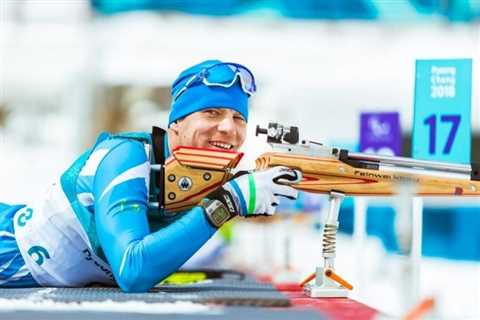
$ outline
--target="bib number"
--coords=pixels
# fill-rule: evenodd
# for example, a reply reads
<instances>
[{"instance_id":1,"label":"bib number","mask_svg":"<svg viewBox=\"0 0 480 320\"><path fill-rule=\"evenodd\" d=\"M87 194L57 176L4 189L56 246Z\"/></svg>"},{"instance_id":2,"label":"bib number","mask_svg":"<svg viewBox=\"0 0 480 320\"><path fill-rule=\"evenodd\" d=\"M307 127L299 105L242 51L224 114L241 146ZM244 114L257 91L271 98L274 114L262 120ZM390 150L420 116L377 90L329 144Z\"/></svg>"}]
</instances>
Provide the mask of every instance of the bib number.
<instances>
[{"instance_id":1,"label":"bib number","mask_svg":"<svg viewBox=\"0 0 480 320\"><path fill-rule=\"evenodd\" d=\"M33 209L29 208L26 208L25 211L18 215L17 222L18 226L23 227L25 226L27 221L31 219L33 214Z\"/></svg>"},{"instance_id":2,"label":"bib number","mask_svg":"<svg viewBox=\"0 0 480 320\"><path fill-rule=\"evenodd\" d=\"M45 260L46 259L50 259L50 256L48 252L44 247L38 246L32 246L28 251L28 253L39 266L43 264Z\"/></svg>"}]
</instances>

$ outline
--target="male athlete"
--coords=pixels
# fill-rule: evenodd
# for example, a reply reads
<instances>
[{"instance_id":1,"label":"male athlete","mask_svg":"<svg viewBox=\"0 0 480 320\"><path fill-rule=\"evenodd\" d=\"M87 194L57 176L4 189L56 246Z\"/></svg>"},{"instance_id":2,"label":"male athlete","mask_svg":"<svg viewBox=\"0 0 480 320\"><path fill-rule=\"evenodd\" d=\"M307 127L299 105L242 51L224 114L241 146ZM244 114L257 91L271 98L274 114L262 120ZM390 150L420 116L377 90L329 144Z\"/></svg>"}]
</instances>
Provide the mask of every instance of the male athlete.
<instances>
[{"instance_id":1,"label":"male athlete","mask_svg":"<svg viewBox=\"0 0 480 320\"><path fill-rule=\"evenodd\" d=\"M284 167L278 167L237 176L210 194L198 205L187 211L175 214L149 206L149 201L163 194L151 165L161 164L178 145L227 150L238 150L245 140L248 115L248 98L256 91L253 74L243 65L210 60L191 67L182 72L172 85L172 108L167 132L155 127L152 133L101 134L92 148L79 157L49 189L41 203L12 206L0 204L0 286L11 287L49 286L56 287L79 287L94 283L111 285L118 284L124 292L145 292L175 271L197 251L216 231L226 219L218 219L219 212L228 212L229 217L274 214L279 196L295 199L298 193L291 186L275 183L279 180L297 182L302 178L300 173Z\"/></svg>"}]
</instances>

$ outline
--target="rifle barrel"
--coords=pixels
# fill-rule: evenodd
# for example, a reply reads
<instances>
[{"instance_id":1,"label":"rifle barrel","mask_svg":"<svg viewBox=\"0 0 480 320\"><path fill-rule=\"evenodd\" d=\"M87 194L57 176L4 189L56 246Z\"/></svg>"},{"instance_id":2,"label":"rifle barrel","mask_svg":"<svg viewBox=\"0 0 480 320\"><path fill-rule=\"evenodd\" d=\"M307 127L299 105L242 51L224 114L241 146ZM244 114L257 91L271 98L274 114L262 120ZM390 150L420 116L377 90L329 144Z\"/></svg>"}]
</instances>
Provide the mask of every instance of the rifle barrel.
<instances>
[{"instance_id":1,"label":"rifle barrel","mask_svg":"<svg viewBox=\"0 0 480 320\"><path fill-rule=\"evenodd\" d=\"M471 176L467 173L462 172L458 172L447 170L441 170L429 168L423 168L413 167L399 166L388 164L384 165L380 163L379 170L394 173L407 174L419 176L426 176L444 178L450 179L471 180Z\"/></svg>"},{"instance_id":2,"label":"rifle barrel","mask_svg":"<svg viewBox=\"0 0 480 320\"><path fill-rule=\"evenodd\" d=\"M447 171L454 173L471 175L472 169L471 165L458 164L452 163L432 161L423 160L415 159L404 157L396 157L362 153L352 153L348 153L349 158L356 160L373 161L378 161L382 164L398 165L398 166L414 168L429 169Z\"/></svg>"}]
</instances>

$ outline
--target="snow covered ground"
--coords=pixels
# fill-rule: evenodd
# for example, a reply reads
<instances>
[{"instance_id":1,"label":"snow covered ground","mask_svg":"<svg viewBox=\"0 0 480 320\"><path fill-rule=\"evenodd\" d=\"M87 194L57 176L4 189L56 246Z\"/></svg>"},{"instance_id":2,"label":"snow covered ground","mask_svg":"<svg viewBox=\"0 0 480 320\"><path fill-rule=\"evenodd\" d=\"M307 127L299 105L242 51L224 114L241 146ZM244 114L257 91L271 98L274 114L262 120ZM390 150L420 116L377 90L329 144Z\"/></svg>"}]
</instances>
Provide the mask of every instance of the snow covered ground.
<instances>
[{"instance_id":1,"label":"snow covered ground","mask_svg":"<svg viewBox=\"0 0 480 320\"><path fill-rule=\"evenodd\" d=\"M76 303L71 303L48 301L41 301L32 296L29 300L0 299L1 312L24 311L33 311L44 312L52 311L59 312L63 311L72 312L90 312L94 311L99 312L132 313L151 314L206 314L213 315L222 313L221 308L217 308L203 304L183 301L172 303L151 303L135 301L123 301L121 302L107 301L96 302L88 301ZM47 290L52 290L52 288L48 288Z\"/></svg>"}]
</instances>

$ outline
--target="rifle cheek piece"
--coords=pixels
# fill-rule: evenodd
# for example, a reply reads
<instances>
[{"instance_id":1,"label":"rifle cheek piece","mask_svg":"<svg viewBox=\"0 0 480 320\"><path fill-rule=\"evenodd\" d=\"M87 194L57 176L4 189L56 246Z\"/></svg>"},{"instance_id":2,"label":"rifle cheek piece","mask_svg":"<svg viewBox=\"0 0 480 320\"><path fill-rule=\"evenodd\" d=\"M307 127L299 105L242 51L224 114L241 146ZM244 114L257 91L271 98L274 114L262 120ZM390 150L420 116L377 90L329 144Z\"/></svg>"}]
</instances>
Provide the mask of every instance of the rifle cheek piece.
<instances>
[{"instance_id":1,"label":"rifle cheek piece","mask_svg":"<svg viewBox=\"0 0 480 320\"><path fill-rule=\"evenodd\" d=\"M235 151L225 151L214 149L200 148L180 146L172 151L172 155L165 161L164 181L165 185L164 190L168 190L164 200L164 208L171 214L188 209L198 204L205 196L225 183L231 176L231 169L236 167L243 155L243 153ZM175 175L176 179L168 179L168 177ZM169 197L170 193L175 193L175 197Z\"/></svg>"}]
</instances>

